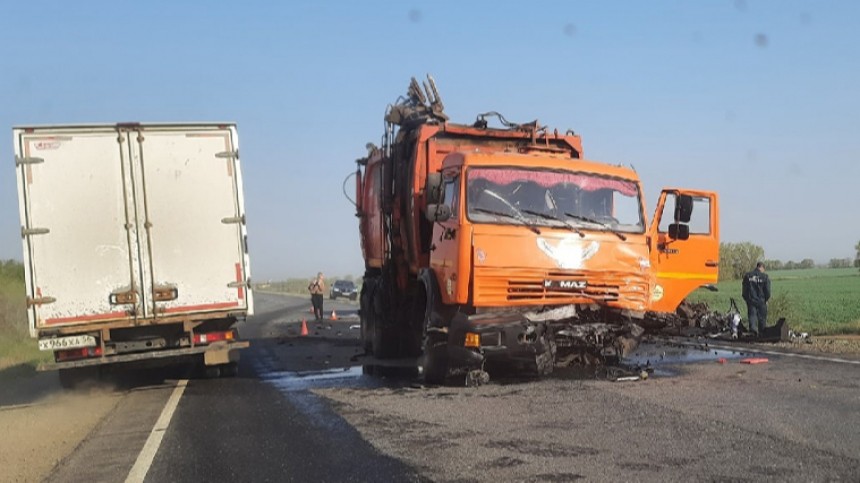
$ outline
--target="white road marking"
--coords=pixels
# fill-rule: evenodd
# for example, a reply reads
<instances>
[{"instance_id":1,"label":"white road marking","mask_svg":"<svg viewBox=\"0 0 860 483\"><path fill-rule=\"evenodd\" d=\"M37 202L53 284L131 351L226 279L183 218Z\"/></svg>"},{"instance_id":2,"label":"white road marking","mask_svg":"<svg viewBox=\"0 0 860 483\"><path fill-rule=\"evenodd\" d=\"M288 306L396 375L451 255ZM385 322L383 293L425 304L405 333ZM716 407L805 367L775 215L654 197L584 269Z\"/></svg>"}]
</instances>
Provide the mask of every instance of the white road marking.
<instances>
[{"instance_id":1,"label":"white road marking","mask_svg":"<svg viewBox=\"0 0 860 483\"><path fill-rule=\"evenodd\" d=\"M153 428L136 461L129 473L125 481L127 483L142 483L146 475L150 468L181 397L187 385L188 380L179 380L174 390L167 402Z\"/></svg>"}]
</instances>

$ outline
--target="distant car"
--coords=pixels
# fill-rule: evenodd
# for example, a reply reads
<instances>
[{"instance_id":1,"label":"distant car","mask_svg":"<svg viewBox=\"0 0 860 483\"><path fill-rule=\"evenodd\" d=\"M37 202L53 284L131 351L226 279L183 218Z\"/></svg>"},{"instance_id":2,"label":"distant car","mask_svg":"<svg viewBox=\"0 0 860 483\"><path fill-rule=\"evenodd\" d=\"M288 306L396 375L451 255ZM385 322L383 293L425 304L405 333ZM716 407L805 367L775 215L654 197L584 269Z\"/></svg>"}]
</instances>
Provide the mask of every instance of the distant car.
<instances>
[{"instance_id":1,"label":"distant car","mask_svg":"<svg viewBox=\"0 0 860 483\"><path fill-rule=\"evenodd\" d=\"M356 286L352 281L342 280L336 280L331 288L330 295L330 299L334 300L338 297L347 297L351 300L356 300L358 293Z\"/></svg>"}]
</instances>

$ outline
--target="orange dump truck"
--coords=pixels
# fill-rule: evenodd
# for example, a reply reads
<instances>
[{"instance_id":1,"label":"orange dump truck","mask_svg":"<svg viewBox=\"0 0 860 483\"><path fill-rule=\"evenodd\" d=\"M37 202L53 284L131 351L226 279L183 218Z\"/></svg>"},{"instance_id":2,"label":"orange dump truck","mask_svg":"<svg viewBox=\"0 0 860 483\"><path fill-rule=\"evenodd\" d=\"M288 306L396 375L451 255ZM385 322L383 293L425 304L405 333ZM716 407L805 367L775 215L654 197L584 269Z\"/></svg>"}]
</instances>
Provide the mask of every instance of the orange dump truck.
<instances>
[{"instance_id":1,"label":"orange dump truck","mask_svg":"<svg viewBox=\"0 0 860 483\"><path fill-rule=\"evenodd\" d=\"M654 218L649 226L640 181L634 169L584 160L581 138L570 131L563 135L536 123L514 124L495 112L480 115L472 125L449 123L432 77L422 87L413 79L406 98L388 108L381 147L368 144L368 156L357 160L356 206L366 270L360 298L362 336L366 351L381 359L423 355L423 370L426 380L437 383L456 373L484 377L494 362L512 363L544 375L558 365L618 360L638 344L643 319L660 312L674 312L681 301L695 288L716 282L718 271L718 199L714 192L684 189L665 189L660 196ZM488 118L497 117L503 127L489 127Z\"/></svg>"}]
</instances>

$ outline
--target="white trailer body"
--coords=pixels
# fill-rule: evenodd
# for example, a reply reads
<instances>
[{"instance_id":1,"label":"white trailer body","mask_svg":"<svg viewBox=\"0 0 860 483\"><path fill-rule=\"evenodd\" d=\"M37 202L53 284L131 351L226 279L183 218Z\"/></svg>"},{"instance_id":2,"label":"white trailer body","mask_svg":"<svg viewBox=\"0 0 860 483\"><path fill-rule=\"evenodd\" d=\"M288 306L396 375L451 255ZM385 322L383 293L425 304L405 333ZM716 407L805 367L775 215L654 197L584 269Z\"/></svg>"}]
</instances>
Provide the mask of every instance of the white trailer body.
<instances>
[{"instance_id":1,"label":"white trailer body","mask_svg":"<svg viewBox=\"0 0 860 483\"><path fill-rule=\"evenodd\" d=\"M126 124L108 125L20 127L13 129L30 332L44 350L55 350L57 367L99 364L206 352L209 339L217 339L221 346L248 345L237 341L231 324L253 313L242 182L235 124ZM217 328L221 336L199 337Z\"/></svg>"}]
</instances>

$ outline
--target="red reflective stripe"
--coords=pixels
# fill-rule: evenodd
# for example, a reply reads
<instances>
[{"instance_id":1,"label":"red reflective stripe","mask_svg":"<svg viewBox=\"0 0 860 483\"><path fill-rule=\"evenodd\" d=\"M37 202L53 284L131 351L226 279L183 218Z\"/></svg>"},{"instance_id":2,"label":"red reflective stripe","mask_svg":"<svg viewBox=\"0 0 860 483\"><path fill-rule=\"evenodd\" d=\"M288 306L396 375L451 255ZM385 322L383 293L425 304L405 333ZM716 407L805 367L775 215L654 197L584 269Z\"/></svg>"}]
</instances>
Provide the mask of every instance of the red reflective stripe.
<instances>
[{"instance_id":1,"label":"red reflective stripe","mask_svg":"<svg viewBox=\"0 0 860 483\"><path fill-rule=\"evenodd\" d=\"M164 309L164 313L170 313L194 311L211 310L215 310L219 309L235 307L239 306L239 302L233 301L235 302L229 302L210 304L195 305L191 306L173 307Z\"/></svg>"},{"instance_id":2,"label":"red reflective stripe","mask_svg":"<svg viewBox=\"0 0 860 483\"><path fill-rule=\"evenodd\" d=\"M82 316L59 318L44 319L44 324L48 325L72 322L76 322L93 321L110 319L121 318L127 316L127 312L114 312L110 313L100 314Z\"/></svg>"},{"instance_id":3,"label":"red reflective stripe","mask_svg":"<svg viewBox=\"0 0 860 483\"><path fill-rule=\"evenodd\" d=\"M241 263L235 263L236 275L236 281L241 283L243 281L242 274L242 268ZM240 300L244 299L244 290L242 286L237 287L238 293L238 297Z\"/></svg>"}]
</instances>

